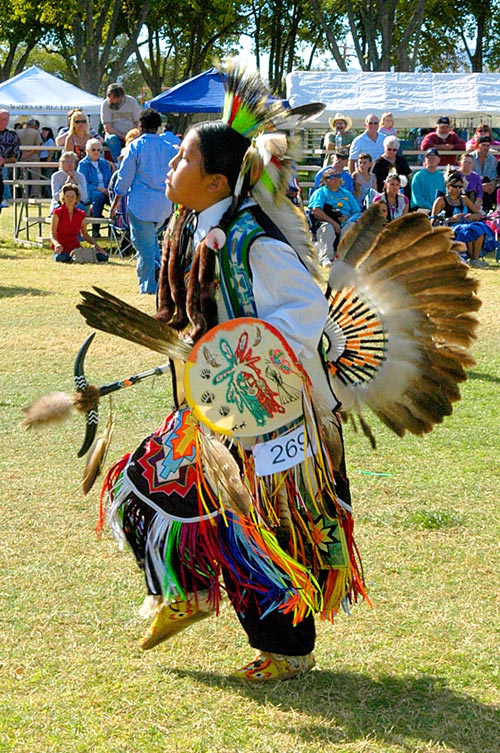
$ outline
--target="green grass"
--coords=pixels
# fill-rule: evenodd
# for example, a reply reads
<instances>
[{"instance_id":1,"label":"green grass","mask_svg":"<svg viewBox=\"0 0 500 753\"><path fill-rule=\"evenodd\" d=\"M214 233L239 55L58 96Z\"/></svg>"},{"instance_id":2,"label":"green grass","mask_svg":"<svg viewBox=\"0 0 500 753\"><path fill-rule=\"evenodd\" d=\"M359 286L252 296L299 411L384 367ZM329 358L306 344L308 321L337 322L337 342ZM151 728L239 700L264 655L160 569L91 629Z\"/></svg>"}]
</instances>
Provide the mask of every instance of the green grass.
<instances>
[{"instance_id":1,"label":"green grass","mask_svg":"<svg viewBox=\"0 0 500 753\"><path fill-rule=\"evenodd\" d=\"M482 324L474 352L477 362L453 416L427 437L398 439L372 419L379 447L374 453L362 437L346 428L346 445L356 512L357 535L374 609L360 603L350 616L340 615L336 625L318 624L317 669L303 679L268 687L245 687L227 677L231 670L247 662L253 654L232 611L225 605L220 618L203 622L151 652L141 653L136 642L144 626L136 611L144 595L143 580L129 552L120 552L107 530L100 541L93 532L98 518L98 488L84 498L79 490L84 463L75 456L85 432L82 420L30 435L20 430L21 408L39 394L56 389L71 391L73 358L88 332L75 307L81 290L96 283L150 312L154 301L138 297L134 266L117 260L105 267L54 265L49 250L18 248L10 241L12 209L0 215L0 423L2 431L0 557L0 750L15 753L254 753L438 753L495 753L500 749L499 690L499 479L498 475L500 352L498 313L500 270L476 271L482 282ZM159 378L120 393L113 399L117 417L109 461L135 446L158 423L171 403L169 379ZM157 355L99 333L86 359L90 381L103 383L159 364Z\"/></svg>"}]
</instances>

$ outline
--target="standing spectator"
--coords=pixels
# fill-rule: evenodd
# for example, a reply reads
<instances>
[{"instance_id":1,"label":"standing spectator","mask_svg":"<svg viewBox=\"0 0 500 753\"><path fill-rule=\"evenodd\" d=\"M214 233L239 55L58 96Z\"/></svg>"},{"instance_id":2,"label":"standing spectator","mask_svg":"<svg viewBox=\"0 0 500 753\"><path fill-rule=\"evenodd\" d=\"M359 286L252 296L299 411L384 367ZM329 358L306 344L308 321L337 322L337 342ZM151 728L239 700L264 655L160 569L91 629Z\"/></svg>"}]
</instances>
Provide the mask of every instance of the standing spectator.
<instances>
[{"instance_id":1,"label":"standing spectator","mask_svg":"<svg viewBox=\"0 0 500 753\"><path fill-rule=\"evenodd\" d=\"M451 129L449 116L442 116L438 118L435 130L425 136L421 143L420 148L424 152L430 148L436 148L441 156L443 152L456 151L465 151L465 142ZM441 165L456 165L456 155L445 155L441 157Z\"/></svg>"},{"instance_id":2,"label":"standing spectator","mask_svg":"<svg viewBox=\"0 0 500 753\"><path fill-rule=\"evenodd\" d=\"M48 127L42 127L40 130L42 141L42 146L47 147L55 147L55 138L52 128ZM40 162L46 162L53 161L54 155L54 150L46 148L48 149L40 150L39 157ZM49 182L54 169L50 167L45 167L40 170L43 178ZM50 185L49 184L42 186L41 194L43 198L50 198L51 194Z\"/></svg>"},{"instance_id":3,"label":"standing spectator","mask_svg":"<svg viewBox=\"0 0 500 753\"><path fill-rule=\"evenodd\" d=\"M114 196L111 208L111 216L114 217L123 196L128 195L128 216L133 244L138 254L137 269L140 294L155 294L157 289L157 272L160 267L160 254L157 233L171 212L171 203L167 198L165 192L165 182L170 162L178 153L177 149L159 136L157 132L161 124L161 115L150 107L140 113L139 120L140 136L130 142L121 161L114 186Z\"/></svg>"},{"instance_id":4,"label":"standing spectator","mask_svg":"<svg viewBox=\"0 0 500 753\"><path fill-rule=\"evenodd\" d=\"M409 182L412 172L408 163L404 157L398 153L400 142L395 136L386 136L384 140L384 151L382 155L373 162L372 171L376 178L377 183L376 188L379 193L383 191L384 182L391 169L394 169L398 175L405 175L407 179L405 190L405 195L410 199L411 193Z\"/></svg>"},{"instance_id":5,"label":"standing spectator","mask_svg":"<svg viewBox=\"0 0 500 753\"><path fill-rule=\"evenodd\" d=\"M478 211L482 208L483 189L481 177L474 170L474 161L472 155L465 153L461 155L459 162L459 172L464 179L464 182L466 186L465 194L475 205Z\"/></svg>"},{"instance_id":6,"label":"standing spectator","mask_svg":"<svg viewBox=\"0 0 500 753\"><path fill-rule=\"evenodd\" d=\"M40 146L42 142L38 121L35 119L29 119L26 123L24 127L18 130L19 139L21 146L27 147L34 146ZM39 150L31 150L27 148L21 150L20 163L27 162L35 162L39 161ZM22 178L26 181L34 181L40 178L40 171L36 169L27 168L22 170ZM26 195L37 198L41 196L41 186L37 185L28 185L26 188Z\"/></svg>"},{"instance_id":7,"label":"standing spectator","mask_svg":"<svg viewBox=\"0 0 500 753\"><path fill-rule=\"evenodd\" d=\"M138 126L141 109L137 101L131 95L126 95L122 86L116 82L108 86L105 99L101 105L101 119L105 133L104 143L108 146L114 162L116 163L120 155L121 150L125 142L125 137L128 131Z\"/></svg>"},{"instance_id":8,"label":"standing spectator","mask_svg":"<svg viewBox=\"0 0 500 753\"><path fill-rule=\"evenodd\" d=\"M74 152L77 156L78 161L86 155L86 144L91 137L90 134L88 117L82 111L77 111L71 116L69 130L65 140L64 151L69 152Z\"/></svg>"},{"instance_id":9,"label":"standing spectator","mask_svg":"<svg viewBox=\"0 0 500 753\"><path fill-rule=\"evenodd\" d=\"M478 148L471 153L473 160L473 170L481 177L483 192L482 206L485 212L489 211L495 206L496 200L497 166L497 159L490 153L491 141L491 136L481 136L478 140Z\"/></svg>"},{"instance_id":10,"label":"standing spectator","mask_svg":"<svg viewBox=\"0 0 500 753\"><path fill-rule=\"evenodd\" d=\"M377 116L373 114L368 114L364 122L365 128L365 132L354 139L351 144L349 155L349 171L352 175L356 168L356 162L359 156L363 152L369 154L373 161L383 154L384 148L384 136L378 132L379 122Z\"/></svg>"},{"instance_id":11,"label":"standing spectator","mask_svg":"<svg viewBox=\"0 0 500 753\"><path fill-rule=\"evenodd\" d=\"M397 130L394 125L394 120L392 112L387 112L383 113L380 119L380 126L378 132L385 136L392 136L397 137Z\"/></svg>"},{"instance_id":12,"label":"standing spectator","mask_svg":"<svg viewBox=\"0 0 500 753\"><path fill-rule=\"evenodd\" d=\"M91 211L92 217L98 218L103 216L103 209L105 205L110 203L108 189L112 174L112 170L107 160L102 157L102 143L97 139L91 139L87 142L86 149L86 156L79 163L77 167L77 173L82 173L85 177L88 193L88 201L91 205ZM92 235L99 238L99 226L92 226Z\"/></svg>"},{"instance_id":13,"label":"standing spectator","mask_svg":"<svg viewBox=\"0 0 500 753\"><path fill-rule=\"evenodd\" d=\"M51 175L51 188L52 198L50 208L51 215L60 203L60 193L63 186L67 183L78 185L80 202L77 207L87 213L88 209L87 186L85 176L76 170L78 161L77 156L74 152L63 152L59 160L59 170Z\"/></svg>"},{"instance_id":14,"label":"standing spectator","mask_svg":"<svg viewBox=\"0 0 500 753\"><path fill-rule=\"evenodd\" d=\"M440 158L439 152L434 148L430 148L425 152L424 157L423 168L417 171L413 178L411 186L411 207L427 214L431 213L435 200L439 194L445 194L445 183L443 175L438 169Z\"/></svg>"},{"instance_id":15,"label":"standing spectator","mask_svg":"<svg viewBox=\"0 0 500 753\"><path fill-rule=\"evenodd\" d=\"M334 116L329 119L329 125L331 130L325 134L324 138L323 147L326 153L324 158L323 165L325 167L331 164L333 153L341 151L343 147L348 147L354 138L350 130L352 126L352 120L338 111Z\"/></svg>"},{"instance_id":16,"label":"standing spectator","mask_svg":"<svg viewBox=\"0 0 500 753\"><path fill-rule=\"evenodd\" d=\"M9 120L9 111L2 109L0 112L0 168L3 168L0 172L0 211L5 206L3 201L4 195L3 166L6 164L14 163L20 158L20 143L18 133L14 130L8 128Z\"/></svg>"}]
</instances>

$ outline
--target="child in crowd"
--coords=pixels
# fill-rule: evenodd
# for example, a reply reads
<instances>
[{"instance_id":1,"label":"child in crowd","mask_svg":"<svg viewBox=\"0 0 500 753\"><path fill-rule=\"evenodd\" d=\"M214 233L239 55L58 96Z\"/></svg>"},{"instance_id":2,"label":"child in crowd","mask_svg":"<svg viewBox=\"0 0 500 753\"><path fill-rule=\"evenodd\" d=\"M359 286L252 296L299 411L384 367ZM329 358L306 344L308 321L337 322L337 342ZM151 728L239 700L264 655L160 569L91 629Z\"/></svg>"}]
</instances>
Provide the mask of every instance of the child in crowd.
<instances>
[{"instance_id":1,"label":"child in crowd","mask_svg":"<svg viewBox=\"0 0 500 753\"><path fill-rule=\"evenodd\" d=\"M376 177L371 173L372 159L368 153L361 153L358 158L357 162L357 166L352 176L354 185L353 192L355 197L358 202L360 209L363 209L365 205L365 199L370 190L376 188Z\"/></svg>"},{"instance_id":2,"label":"child in crowd","mask_svg":"<svg viewBox=\"0 0 500 753\"><path fill-rule=\"evenodd\" d=\"M383 113L380 119L380 126L377 132L387 136L397 136L397 130L394 125L394 120L392 112Z\"/></svg>"}]
</instances>

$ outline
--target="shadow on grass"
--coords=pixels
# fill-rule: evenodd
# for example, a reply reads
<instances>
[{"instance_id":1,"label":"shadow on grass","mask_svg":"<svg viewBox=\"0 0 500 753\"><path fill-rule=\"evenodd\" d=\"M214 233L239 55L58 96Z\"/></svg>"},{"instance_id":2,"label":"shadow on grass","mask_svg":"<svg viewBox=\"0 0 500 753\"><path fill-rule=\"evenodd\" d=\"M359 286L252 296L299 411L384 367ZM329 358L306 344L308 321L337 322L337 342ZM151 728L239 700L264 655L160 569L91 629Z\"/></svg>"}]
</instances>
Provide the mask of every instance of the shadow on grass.
<instances>
[{"instance_id":1,"label":"shadow on grass","mask_svg":"<svg viewBox=\"0 0 500 753\"><path fill-rule=\"evenodd\" d=\"M0 298L4 298L22 296L44 296L53 295L49 291L45 291L38 289L33 288L13 287L15 286L4 287L0 286Z\"/></svg>"},{"instance_id":2,"label":"shadow on grass","mask_svg":"<svg viewBox=\"0 0 500 753\"><path fill-rule=\"evenodd\" d=\"M220 675L193 670L177 669L171 670L175 675L244 694L256 702L267 705L271 702L282 710L310 714L315 720L313 724L302 724L298 730L295 721L289 727L306 742L329 744L335 738L344 743L369 738L390 744L404 745L403 750L412 750L411 741L417 739L427 743L431 741L462 753L482 753L497 750L500 737L500 720L497 709L448 688L439 678L425 675L419 677L385 675L377 679L359 674L316 670L303 678L269 685L245 685L240 681ZM318 723L318 716L323 717L325 723Z\"/></svg>"},{"instance_id":3,"label":"shadow on grass","mask_svg":"<svg viewBox=\"0 0 500 753\"><path fill-rule=\"evenodd\" d=\"M468 379L474 380L478 380L487 382L500 383L500 376L491 375L472 371L468 373Z\"/></svg>"}]
</instances>

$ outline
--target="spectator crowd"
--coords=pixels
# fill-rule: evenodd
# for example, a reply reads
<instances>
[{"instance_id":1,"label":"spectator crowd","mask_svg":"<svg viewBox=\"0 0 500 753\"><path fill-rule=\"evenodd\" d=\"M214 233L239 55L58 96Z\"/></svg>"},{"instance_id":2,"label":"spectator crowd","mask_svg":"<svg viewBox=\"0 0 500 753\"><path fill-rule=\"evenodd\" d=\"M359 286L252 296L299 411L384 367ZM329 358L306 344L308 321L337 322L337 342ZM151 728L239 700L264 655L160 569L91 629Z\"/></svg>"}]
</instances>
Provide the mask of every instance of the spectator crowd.
<instances>
[{"instance_id":1,"label":"spectator crowd","mask_svg":"<svg viewBox=\"0 0 500 753\"><path fill-rule=\"evenodd\" d=\"M412 210L427 213L434 223L445 223L453 227L456 237L465 243L468 263L477 268L485 266L481 255L495 243L490 217L496 208L500 171L499 166L500 142L494 140L489 126L481 122L467 142L452 129L449 116L439 116L434 129L422 134L416 145L422 154L421 164L413 170L403 154L393 114L387 111L380 118L372 112L365 117L363 131L355 136L351 118L338 111L329 121L330 130L325 134L322 143L324 157L315 177L306 212L321 261L326 266L333 262L340 238L372 203L379 202L389 222ZM67 224L65 205L70 205L79 228L85 228L85 218L100 219L107 207L111 220L118 215L125 217L138 259L137 268L140 292L155 294L159 261L158 234L171 213L171 204L165 199L164 186L170 160L175 156L180 140L168 122L160 135L161 116L152 109L145 109L117 83L109 85L101 107L99 133L92 128L89 117L80 109L69 110L65 124L56 134L33 117L9 129L9 112L0 110L0 210L7 205L3 179L8 175L5 165L17 162L25 196L32 198L50 198L51 217L61 207L64 212L63 227ZM57 234L60 218L52 226L54 257L57 261L72 261L72 250L61 252ZM72 244L86 237L95 243L100 234L98 223L93 223L91 237L82 231L72 237ZM289 199L300 205L301 188L295 178L289 192ZM42 164L53 162L57 156L59 169Z\"/></svg>"}]
</instances>

